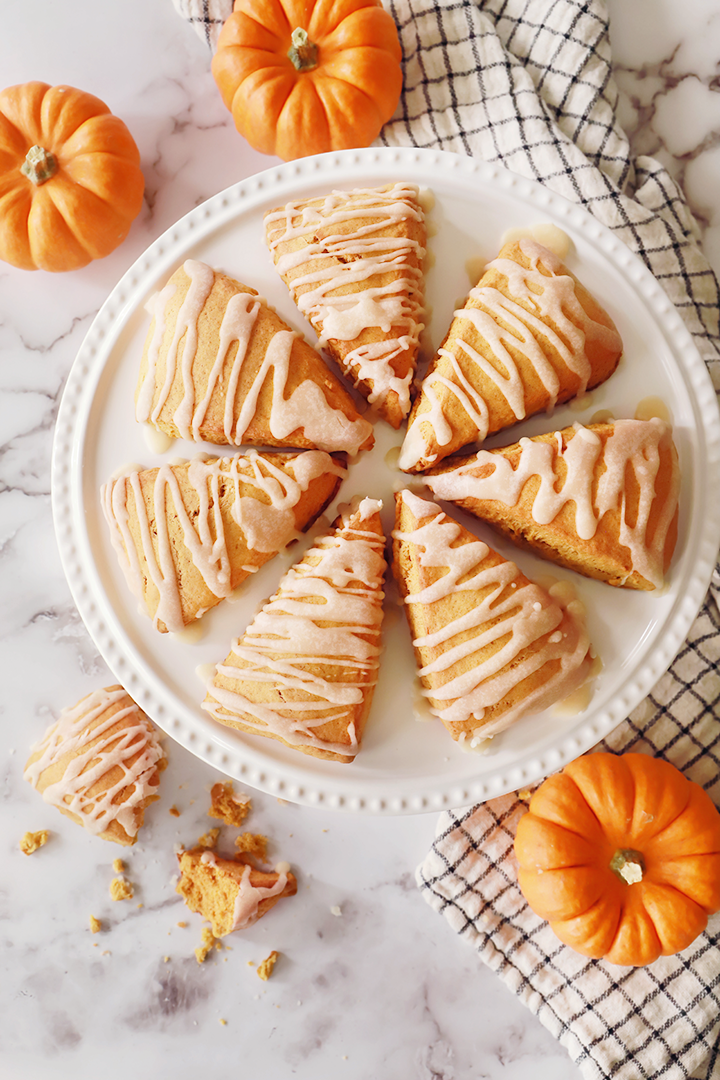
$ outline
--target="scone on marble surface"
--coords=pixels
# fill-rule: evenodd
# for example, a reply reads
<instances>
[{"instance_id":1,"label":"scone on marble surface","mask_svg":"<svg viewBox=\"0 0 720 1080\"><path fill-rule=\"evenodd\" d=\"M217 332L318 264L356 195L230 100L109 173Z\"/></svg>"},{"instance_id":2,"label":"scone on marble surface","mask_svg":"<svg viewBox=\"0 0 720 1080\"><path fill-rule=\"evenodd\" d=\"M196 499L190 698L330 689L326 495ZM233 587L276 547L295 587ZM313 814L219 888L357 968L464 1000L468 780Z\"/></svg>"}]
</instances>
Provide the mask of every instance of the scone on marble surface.
<instances>
[{"instance_id":1,"label":"scone on marble surface","mask_svg":"<svg viewBox=\"0 0 720 1080\"><path fill-rule=\"evenodd\" d=\"M147 807L158 798L160 775L167 763L156 729L144 713L121 686L114 685L92 692L73 707L63 709L58 719L34 747L25 767L24 776L42 795L44 800L97 836L125 845L135 843Z\"/></svg>"},{"instance_id":2,"label":"scone on marble surface","mask_svg":"<svg viewBox=\"0 0 720 1080\"><path fill-rule=\"evenodd\" d=\"M529 713L540 712L579 689L591 673L590 643L582 620L572 602L565 608L544 589L528 580L514 563L500 556L435 505L405 489L397 495L396 529L393 534L393 567L411 631L420 681L433 713L439 717L455 740L472 749Z\"/></svg>"},{"instance_id":3,"label":"scone on marble surface","mask_svg":"<svg viewBox=\"0 0 720 1080\"><path fill-rule=\"evenodd\" d=\"M661 589L677 540L680 471L670 424L660 419L650 419L575 426L522 440L508 447L483 450L470 457L449 460L426 475L425 480L436 497L456 503L489 524L515 542L556 563L615 586L644 590Z\"/></svg>"},{"instance_id":4,"label":"scone on marble surface","mask_svg":"<svg viewBox=\"0 0 720 1080\"><path fill-rule=\"evenodd\" d=\"M211 922L213 934L219 938L239 929L243 929L251 925L264 915L282 898L294 895L297 891L297 881L289 868L266 872L251 866L248 862L222 858L213 851L201 847L181 852L178 856L180 876L176 889L190 910L200 914Z\"/></svg>"},{"instance_id":5,"label":"scone on marble surface","mask_svg":"<svg viewBox=\"0 0 720 1080\"><path fill-rule=\"evenodd\" d=\"M427 243L425 221L416 184L398 183L381 188L334 191L329 195L289 203L265 216L266 239L277 269L290 290L298 307L316 330L321 344L381 416L397 429L410 409L410 386L415 368L424 317L423 262Z\"/></svg>"},{"instance_id":6,"label":"scone on marble surface","mask_svg":"<svg viewBox=\"0 0 720 1080\"><path fill-rule=\"evenodd\" d=\"M276 594L268 601L230 651L209 682L203 708L218 721L241 730L275 739L305 754L343 762L352 761L359 750L378 675L384 574L386 568L380 502L367 498L342 513L329 533L321 537L282 579Z\"/></svg>"},{"instance_id":7,"label":"scone on marble surface","mask_svg":"<svg viewBox=\"0 0 720 1080\"><path fill-rule=\"evenodd\" d=\"M229 445L254 445L317 449L354 454L373 445L372 425L359 414L349 393L324 362L321 356L280 318L254 290L200 262L188 259L149 302L152 318L144 348L136 394L136 418L175 438Z\"/></svg>"},{"instance_id":8,"label":"scone on marble surface","mask_svg":"<svg viewBox=\"0 0 720 1080\"><path fill-rule=\"evenodd\" d=\"M455 311L451 326L424 380L412 410L400 457L400 467L407 472L420 472L467 445L482 441L488 436L523 419L575 397L605 381L614 372L622 352L622 341L609 315L551 251L531 239L525 238L506 244L470 292L464 307Z\"/></svg>"},{"instance_id":9,"label":"scone on marble surface","mask_svg":"<svg viewBox=\"0 0 720 1080\"><path fill-rule=\"evenodd\" d=\"M128 586L143 604L159 632L180 631L226 597L314 521L333 498L346 471L344 463L319 450L295 454L249 451L246 455L230 458L197 458L185 463L123 474L104 485L101 494L104 513Z\"/></svg>"}]
</instances>

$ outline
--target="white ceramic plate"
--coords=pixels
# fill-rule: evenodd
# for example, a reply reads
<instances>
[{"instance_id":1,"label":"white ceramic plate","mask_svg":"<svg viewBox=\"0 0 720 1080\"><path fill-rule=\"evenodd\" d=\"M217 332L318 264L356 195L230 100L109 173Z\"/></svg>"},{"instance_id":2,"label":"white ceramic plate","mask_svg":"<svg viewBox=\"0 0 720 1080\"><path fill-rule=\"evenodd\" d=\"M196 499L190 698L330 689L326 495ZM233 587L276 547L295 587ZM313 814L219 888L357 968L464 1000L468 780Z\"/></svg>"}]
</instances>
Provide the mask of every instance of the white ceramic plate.
<instances>
[{"instance_id":1,"label":"white ceramic plate","mask_svg":"<svg viewBox=\"0 0 720 1080\"><path fill-rule=\"evenodd\" d=\"M312 158L274 168L238 184L198 207L157 240L118 283L92 325L70 373L57 422L53 464L53 505L60 554L79 613L111 670L156 723L190 751L243 783L299 803L352 810L391 813L419 812L469 804L518 788L551 772L597 743L628 715L670 665L702 603L720 542L720 501L705 494L720 489L720 427L715 396L704 365L674 307L638 258L582 209L505 170L456 155L410 149L368 149ZM462 753L438 721L421 723L414 717L417 692L409 633L391 582L388 591L385 643L381 675L361 752L354 763L344 765L301 755L275 741L224 728L200 710L204 690L196 669L224 660L230 645L302 550L303 544L271 561L252 579L240 602L220 604L203 618L204 636L194 644L156 631L128 592L103 519L98 494L101 484L129 461L150 467L158 463L134 417L133 395L148 318L143 304L186 257L201 259L254 287L291 323L315 342L275 271L263 241L263 214L291 198L321 195L335 188L377 186L400 179L415 181L433 192L427 298L431 314L427 345L437 347L447 328L455 302L470 289L467 261L494 258L506 229L553 221L571 237L575 248L565 261L611 314L623 337L626 352L617 371L579 412L567 406L518 426L504 441L588 419L600 409L610 409L616 417L633 417L638 403L652 393L670 406L682 470L680 532L669 583L661 596L618 590L556 568L509 547L474 521L471 527L533 576L549 572L573 580L588 611L589 633L604 665L588 710L569 719L543 714L526 718L494 740L491 754ZM380 421L376 425L377 447L357 460L339 491L340 502L360 493L385 499L386 529L392 529L392 494L404 477L384 461L402 437ZM176 442L168 457L192 457L199 448Z\"/></svg>"}]
</instances>

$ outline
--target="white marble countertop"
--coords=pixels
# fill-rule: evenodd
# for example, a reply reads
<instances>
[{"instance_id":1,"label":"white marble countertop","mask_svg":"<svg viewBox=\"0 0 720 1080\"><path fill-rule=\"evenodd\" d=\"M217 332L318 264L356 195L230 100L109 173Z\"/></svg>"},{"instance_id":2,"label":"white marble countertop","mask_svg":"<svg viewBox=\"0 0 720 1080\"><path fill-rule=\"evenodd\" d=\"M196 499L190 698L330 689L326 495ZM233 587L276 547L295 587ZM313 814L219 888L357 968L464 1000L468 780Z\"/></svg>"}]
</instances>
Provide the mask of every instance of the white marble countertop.
<instances>
[{"instance_id":1,"label":"white marble countertop","mask_svg":"<svg viewBox=\"0 0 720 1080\"><path fill-rule=\"evenodd\" d=\"M205 814L216 772L178 746L169 745L170 765L137 846L124 850L94 838L47 806L21 777L29 747L64 706L114 680L82 625L65 582L54 539L50 500L50 454L59 398L75 354L101 302L143 249L188 210L229 185L276 162L252 152L236 133L211 79L207 49L175 13L170 0L76 0L64 5L43 0L4 0L0 54L3 86L35 79L78 86L99 95L128 125L141 150L146 202L126 242L110 257L71 274L26 273L0 263L0 642L1 861L0 1075L8 1079L171 1076L186 1080L212 1070L218 1075L311 1080L521 1080L577 1080L580 1074L563 1049L422 900L413 877L433 838L435 815L383 818L322 812L255 795L251 827L272 837L272 852L298 869L299 894L199 966L194 957L202 923L174 892L175 844L193 841L212 824ZM625 123L636 151L656 155L681 179L703 230L707 254L720 272L720 92L720 16L713 0L679 6L669 0L610 0L611 31ZM114 858L123 856L136 891L133 900L112 902L108 892ZM18 848L23 832L50 828L52 842L29 859ZM274 948L283 955L270 982L260 982L254 968ZM90 934L89 915L102 919L103 932Z\"/></svg>"}]
</instances>

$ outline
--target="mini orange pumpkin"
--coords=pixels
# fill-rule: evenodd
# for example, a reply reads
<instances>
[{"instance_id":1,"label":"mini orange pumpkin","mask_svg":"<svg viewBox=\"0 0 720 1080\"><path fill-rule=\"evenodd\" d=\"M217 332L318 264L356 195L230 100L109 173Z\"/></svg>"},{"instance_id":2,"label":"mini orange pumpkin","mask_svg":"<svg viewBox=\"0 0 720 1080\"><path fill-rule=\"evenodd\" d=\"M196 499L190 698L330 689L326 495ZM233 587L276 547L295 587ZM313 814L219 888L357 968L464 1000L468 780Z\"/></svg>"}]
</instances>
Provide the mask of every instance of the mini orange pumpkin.
<instances>
[{"instance_id":1,"label":"mini orange pumpkin","mask_svg":"<svg viewBox=\"0 0 720 1080\"><path fill-rule=\"evenodd\" d=\"M641 754L590 753L571 763L560 773L547 779L535 792L517 830L515 842L520 887L531 908L551 925L558 938L582 954L622 965L641 966L685 948L706 928L708 915L720 910L720 815L708 795L670 763Z\"/></svg>"},{"instance_id":2,"label":"mini orange pumpkin","mask_svg":"<svg viewBox=\"0 0 720 1080\"><path fill-rule=\"evenodd\" d=\"M125 124L99 99L83 91L67 86L52 87L40 81L10 87L0 92L0 259L20 268L62 271L77 269L110 253L124 240L142 205L144 182L138 149Z\"/></svg>"},{"instance_id":3,"label":"mini orange pumpkin","mask_svg":"<svg viewBox=\"0 0 720 1080\"><path fill-rule=\"evenodd\" d=\"M256 150L290 160L322 152L368 146L395 110L402 85L401 51L394 21L377 0L236 0L233 12L223 26L211 69L226 106L231 110L236 127Z\"/></svg>"}]
</instances>

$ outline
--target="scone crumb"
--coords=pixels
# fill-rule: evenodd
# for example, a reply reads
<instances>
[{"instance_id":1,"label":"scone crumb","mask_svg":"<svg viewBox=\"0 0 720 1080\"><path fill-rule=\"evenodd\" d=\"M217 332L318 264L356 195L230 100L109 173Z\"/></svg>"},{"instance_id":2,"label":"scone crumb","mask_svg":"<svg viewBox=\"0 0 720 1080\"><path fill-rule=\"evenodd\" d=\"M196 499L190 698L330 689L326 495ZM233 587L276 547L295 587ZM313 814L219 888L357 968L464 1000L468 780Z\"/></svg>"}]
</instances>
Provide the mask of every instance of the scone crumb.
<instances>
[{"instance_id":1,"label":"scone crumb","mask_svg":"<svg viewBox=\"0 0 720 1080\"><path fill-rule=\"evenodd\" d=\"M197 846L202 848L211 849L215 848L220 832L220 828L212 828L206 833L199 837L197 841Z\"/></svg>"},{"instance_id":2,"label":"scone crumb","mask_svg":"<svg viewBox=\"0 0 720 1080\"><path fill-rule=\"evenodd\" d=\"M232 780L224 783L217 782L211 789L211 806L208 811L208 815L222 820L226 825L241 826L253 806L249 795L243 793L235 794Z\"/></svg>"},{"instance_id":3,"label":"scone crumb","mask_svg":"<svg viewBox=\"0 0 720 1080\"><path fill-rule=\"evenodd\" d=\"M338 917L342 917L342 910L339 905L335 905L330 908L330 912L333 916Z\"/></svg>"},{"instance_id":4,"label":"scone crumb","mask_svg":"<svg viewBox=\"0 0 720 1080\"><path fill-rule=\"evenodd\" d=\"M166 956L163 957L163 961L164 963L168 963L170 961L170 957L166 955Z\"/></svg>"},{"instance_id":5,"label":"scone crumb","mask_svg":"<svg viewBox=\"0 0 720 1080\"><path fill-rule=\"evenodd\" d=\"M255 965L255 961L251 960L250 960L248 961L247 962L248 966L254 967Z\"/></svg>"},{"instance_id":6,"label":"scone crumb","mask_svg":"<svg viewBox=\"0 0 720 1080\"><path fill-rule=\"evenodd\" d=\"M518 799L523 801L527 801L531 798L532 792L527 789L522 789L517 792Z\"/></svg>"},{"instance_id":7,"label":"scone crumb","mask_svg":"<svg viewBox=\"0 0 720 1080\"><path fill-rule=\"evenodd\" d=\"M125 865L122 859L116 858L113 862L113 870L117 873L123 873L125 869Z\"/></svg>"},{"instance_id":8,"label":"scone crumb","mask_svg":"<svg viewBox=\"0 0 720 1080\"><path fill-rule=\"evenodd\" d=\"M273 950L258 966L257 970L257 974L262 980L267 981L271 976L279 955L277 951Z\"/></svg>"},{"instance_id":9,"label":"scone crumb","mask_svg":"<svg viewBox=\"0 0 720 1080\"><path fill-rule=\"evenodd\" d=\"M219 1023L224 1026L228 1025L227 1024L227 1020L223 1018L219 1018Z\"/></svg>"},{"instance_id":10,"label":"scone crumb","mask_svg":"<svg viewBox=\"0 0 720 1080\"><path fill-rule=\"evenodd\" d=\"M49 834L47 830L41 830L34 832L27 831L23 836L20 842L20 849L24 854L29 855L33 853L41 847L47 842Z\"/></svg>"},{"instance_id":11,"label":"scone crumb","mask_svg":"<svg viewBox=\"0 0 720 1080\"><path fill-rule=\"evenodd\" d=\"M248 854L253 856L263 863L267 858L267 848L268 840L265 835L244 832L235 839L235 845L239 853Z\"/></svg>"},{"instance_id":12,"label":"scone crumb","mask_svg":"<svg viewBox=\"0 0 720 1080\"><path fill-rule=\"evenodd\" d=\"M180 921L175 925L180 928L187 928L188 924L186 921Z\"/></svg>"},{"instance_id":13,"label":"scone crumb","mask_svg":"<svg viewBox=\"0 0 720 1080\"><path fill-rule=\"evenodd\" d=\"M110 895L112 900L117 901L132 898L134 894L133 886L126 878L118 877L113 879L110 885Z\"/></svg>"},{"instance_id":14,"label":"scone crumb","mask_svg":"<svg viewBox=\"0 0 720 1080\"><path fill-rule=\"evenodd\" d=\"M180 810L174 805L169 809L169 813L176 818L180 816Z\"/></svg>"},{"instance_id":15,"label":"scone crumb","mask_svg":"<svg viewBox=\"0 0 720 1080\"><path fill-rule=\"evenodd\" d=\"M102 929L102 925L101 921L93 915L90 915L89 921L90 931L94 934L100 932Z\"/></svg>"},{"instance_id":16,"label":"scone crumb","mask_svg":"<svg viewBox=\"0 0 720 1080\"><path fill-rule=\"evenodd\" d=\"M221 941L215 937L210 927L204 927L201 933L202 945L194 950L197 962L203 963L213 948L221 949L222 945Z\"/></svg>"}]
</instances>

